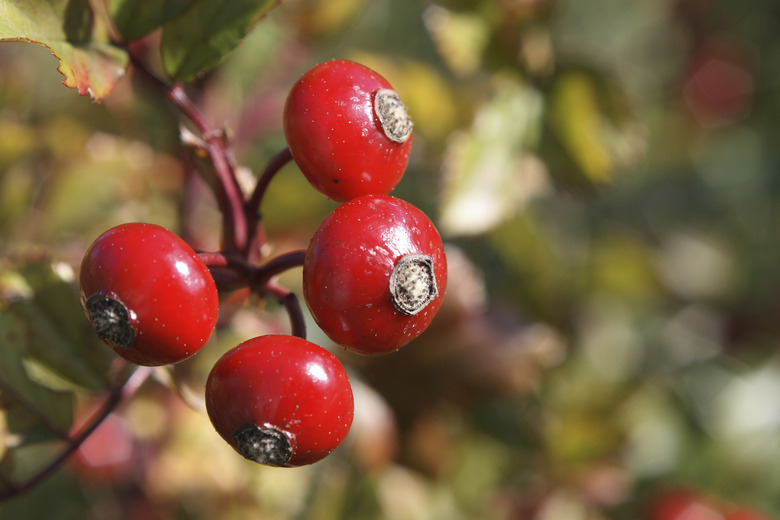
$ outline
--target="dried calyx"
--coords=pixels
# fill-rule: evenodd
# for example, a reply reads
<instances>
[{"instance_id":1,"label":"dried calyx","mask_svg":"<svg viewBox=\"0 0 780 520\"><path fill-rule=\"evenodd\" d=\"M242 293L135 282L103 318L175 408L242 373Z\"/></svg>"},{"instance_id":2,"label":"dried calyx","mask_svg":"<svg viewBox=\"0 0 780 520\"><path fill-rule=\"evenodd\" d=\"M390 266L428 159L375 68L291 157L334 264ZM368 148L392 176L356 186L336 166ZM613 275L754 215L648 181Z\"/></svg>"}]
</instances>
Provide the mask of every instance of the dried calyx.
<instances>
[{"instance_id":1,"label":"dried calyx","mask_svg":"<svg viewBox=\"0 0 780 520\"><path fill-rule=\"evenodd\" d=\"M285 433L278 429L271 427L261 427L254 424L248 424L234 431L233 438L236 448L245 458L265 465L280 466L286 466L292 455L292 449L289 439Z\"/></svg>"},{"instance_id":2,"label":"dried calyx","mask_svg":"<svg viewBox=\"0 0 780 520\"><path fill-rule=\"evenodd\" d=\"M374 110L379 120L383 130L386 136L393 141L399 143L405 143L408 139L412 132L413 126L413 122L409 116L406 108L395 91L390 89L380 89L375 93L374 104Z\"/></svg>"},{"instance_id":3,"label":"dried calyx","mask_svg":"<svg viewBox=\"0 0 780 520\"><path fill-rule=\"evenodd\" d=\"M417 254L410 254L402 257L397 261L390 278L390 292L394 306L401 312L410 316L417 314L439 295L436 282L433 258L427 255Z\"/></svg>"},{"instance_id":4,"label":"dried calyx","mask_svg":"<svg viewBox=\"0 0 780 520\"><path fill-rule=\"evenodd\" d=\"M86 309L90 321L100 339L111 346L122 348L130 348L134 344L136 333L130 322L130 318L127 308L117 300L101 294L95 294L86 301Z\"/></svg>"}]
</instances>

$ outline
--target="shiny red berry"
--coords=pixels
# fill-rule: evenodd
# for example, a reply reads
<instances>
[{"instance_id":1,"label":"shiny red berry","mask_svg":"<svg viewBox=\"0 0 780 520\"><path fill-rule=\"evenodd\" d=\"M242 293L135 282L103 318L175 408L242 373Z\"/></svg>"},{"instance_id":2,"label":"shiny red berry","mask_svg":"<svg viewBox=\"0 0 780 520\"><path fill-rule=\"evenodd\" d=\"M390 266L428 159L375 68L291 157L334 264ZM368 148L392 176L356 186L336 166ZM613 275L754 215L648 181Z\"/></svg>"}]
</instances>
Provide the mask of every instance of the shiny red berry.
<instances>
[{"instance_id":1,"label":"shiny red berry","mask_svg":"<svg viewBox=\"0 0 780 520\"><path fill-rule=\"evenodd\" d=\"M306 72L291 89L286 102L283 119L285 137L294 160L308 180L316 189L336 201L344 201L366 194L387 194L398 184L406 168L411 144L412 122L397 94L383 77L372 70L354 62L345 60L332 60L318 65Z\"/></svg>"},{"instance_id":2,"label":"shiny red berry","mask_svg":"<svg viewBox=\"0 0 780 520\"><path fill-rule=\"evenodd\" d=\"M213 367L207 380L206 391L206 405L208 414L215 429L233 448L246 458L266 465L290 467L310 464L323 458L341 444L351 427L354 411L353 393L346 373L341 364L333 354L309 341L294 336L278 335L265 335L248 340L224 354Z\"/></svg>"},{"instance_id":3,"label":"shiny red berry","mask_svg":"<svg viewBox=\"0 0 780 520\"><path fill-rule=\"evenodd\" d=\"M329 338L348 349L365 354L381 354L396 350L421 334L428 326L441 305L447 281L447 264L442 240L432 222L418 209L405 201L386 195L370 195L354 199L336 208L323 222L313 237L306 253L303 270L303 291L306 302L316 322Z\"/></svg>"},{"instance_id":4,"label":"shiny red berry","mask_svg":"<svg viewBox=\"0 0 780 520\"><path fill-rule=\"evenodd\" d=\"M216 286L208 268L186 242L170 231L157 225L141 223L129 223L112 228L98 237L85 253L80 270L80 296L82 305L99 338L112 347L119 355L136 364L152 366L169 364L184 360L197 352L209 338L217 321L219 302Z\"/></svg>"}]
</instances>

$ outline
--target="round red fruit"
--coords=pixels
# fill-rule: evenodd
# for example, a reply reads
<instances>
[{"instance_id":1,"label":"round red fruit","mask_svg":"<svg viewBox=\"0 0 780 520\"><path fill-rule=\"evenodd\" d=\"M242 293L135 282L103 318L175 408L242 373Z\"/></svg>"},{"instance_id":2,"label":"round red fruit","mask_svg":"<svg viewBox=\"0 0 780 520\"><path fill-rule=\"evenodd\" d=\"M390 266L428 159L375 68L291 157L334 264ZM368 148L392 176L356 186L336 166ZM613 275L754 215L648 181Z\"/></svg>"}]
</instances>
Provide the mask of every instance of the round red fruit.
<instances>
[{"instance_id":1,"label":"round red fruit","mask_svg":"<svg viewBox=\"0 0 780 520\"><path fill-rule=\"evenodd\" d=\"M117 226L100 235L88 249L82 261L80 272L80 297L82 305L99 338L112 347L122 357L133 363L150 366L166 365L184 360L197 352L209 338L216 324L219 307L217 288L208 268L186 242L170 231L157 225L141 223L130 223Z\"/></svg>"},{"instance_id":2,"label":"round red fruit","mask_svg":"<svg viewBox=\"0 0 780 520\"><path fill-rule=\"evenodd\" d=\"M334 200L343 202L365 194L387 194L398 184L406 168L411 145L412 122L397 94L383 77L369 68L348 60L332 60L320 64L307 71L291 89L286 102L283 119L285 136L292 156L304 175L315 188Z\"/></svg>"},{"instance_id":3,"label":"round red fruit","mask_svg":"<svg viewBox=\"0 0 780 520\"><path fill-rule=\"evenodd\" d=\"M79 476L106 483L113 483L130 478L133 468L135 445L130 427L126 420L117 414L112 413L106 417L94 431L90 433L73 454L72 463Z\"/></svg>"},{"instance_id":4,"label":"round red fruit","mask_svg":"<svg viewBox=\"0 0 780 520\"><path fill-rule=\"evenodd\" d=\"M429 325L442 303L447 281L447 265L442 241L434 225L420 210L405 201L386 195L369 195L354 199L338 207L327 217L313 236L305 257L303 272L304 298L316 322L331 340L347 349L364 354L381 354L397 350L421 334Z\"/></svg>"},{"instance_id":5,"label":"round red fruit","mask_svg":"<svg viewBox=\"0 0 780 520\"><path fill-rule=\"evenodd\" d=\"M648 516L649 520L724 520L723 514L707 499L699 493L681 488L666 490L655 496L651 504L650 511Z\"/></svg>"},{"instance_id":6,"label":"round red fruit","mask_svg":"<svg viewBox=\"0 0 780 520\"><path fill-rule=\"evenodd\" d=\"M214 428L233 448L246 458L262 464L285 467L303 466L320 460L341 444L351 427L354 413L353 393L346 373L341 364L333 354L309 341L294 336L278 335L265 335L245 341L222 356L210 371L206 387L206 408Z\"/></svg>"}]
</instances>

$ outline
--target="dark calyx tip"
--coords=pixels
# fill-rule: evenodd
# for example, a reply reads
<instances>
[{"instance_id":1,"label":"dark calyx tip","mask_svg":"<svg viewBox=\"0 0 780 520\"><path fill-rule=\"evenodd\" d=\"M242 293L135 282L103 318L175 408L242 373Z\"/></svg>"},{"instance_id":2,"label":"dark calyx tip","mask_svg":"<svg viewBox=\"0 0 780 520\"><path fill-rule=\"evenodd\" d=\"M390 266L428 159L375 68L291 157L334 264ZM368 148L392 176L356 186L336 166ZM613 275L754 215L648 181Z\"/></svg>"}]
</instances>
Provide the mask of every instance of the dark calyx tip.
<instances>
[{"instance_id":1,"label":"dark calyx tip","mask_svg":"<svg viewBox=\"0 0 780 520\"><path fill-rule=\"evenodd\" d=\"M86 306L88 317L98 336L102 341L114 347L125 348L131 348L135 341L135 331L132 326L127 308L119 301L101 294L96 294L87 299Z\"/></svg>"},{"instance_id":2,"label":"dark calyx tip","mask_svg":"<svg viewBox=\"0 0 780 520\"><path fill-rule=\"evenodd\" d=\"M292 455L292 449L289 439L285 433L273 427L261 427L254 424L248 424L234 431L233 438L236 448L245 458L261 464L280 467L286 466Z\"/></svg>"},{"instance_id":3,"label":"dark calyx tip","mask_svg":"<svg viewBox=\"0 0 780 520\"><path fill-rule=\"evenodd\" d=\"M438 290L436 282L434 263L430 256L419 254L410 254L402 257L398 260L391 274L389 285L392 301L397 310L409 316L416 315L438 296Z\"/></svg>"}]
</instances>

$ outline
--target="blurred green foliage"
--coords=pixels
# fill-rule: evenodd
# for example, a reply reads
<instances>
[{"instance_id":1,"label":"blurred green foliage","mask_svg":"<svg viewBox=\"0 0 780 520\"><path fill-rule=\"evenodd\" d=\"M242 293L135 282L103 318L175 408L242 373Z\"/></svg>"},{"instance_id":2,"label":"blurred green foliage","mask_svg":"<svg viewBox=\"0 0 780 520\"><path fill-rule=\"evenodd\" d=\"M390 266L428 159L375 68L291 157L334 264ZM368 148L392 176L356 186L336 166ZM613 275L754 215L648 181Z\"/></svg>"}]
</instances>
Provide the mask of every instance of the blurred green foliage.
<instances>
[{"instance_id":1,"label":"blurred green foliage","mask_svg":"<svg viewBox=\"0 0 780 520\"><path fill-rule=\"evenodd\" d=\"M218 67L188 86L209 120L225 126L249 180L284 144L280 122L286 91L306 68L328 58L353 58L379 71L394 85L416 122L410 169L395 193L431 214L449 246L450 286L443 312L420 339L393 355L367 359L337 351L356 383L356 421L347 443L323 463L291 471L258 467L244 461L218 438L205 417L154 381L119 410L130 424L134 449L132 471L97 480L69 465L31 492L0 505L1 518L313 518L590 520L647 518L648 505L662 489L680 486L697 489L729 504L745 504L780 519L780 356L780 248L778 123L780 114L780 41L776 29L780 12L772 2L568 0L290 0L270 13ZM57 450L56 431L69 430L75 413L107 389L110 355L88 333L78 303L73 274L89 242L109 226L132 220L152 221L183 233L196 247L218 248L219 216L207 189L187 175L174 112L132 72L98 105L62 86L56 60L40 46L3 42L0 47L0 396L4 412L0 417L0 484L30 473ZM301 248L333 205L311 189L292 165L273 181L262 209L272 252ZM200 355L176 368L176 376L198 393L211 363L227 348L250 335L286 329L284 315L270 302L261 314L253 305L234 314ZM310 323L311 339L328 347L326 338ZM298 271L281 280L299 292Z\"/></svg>"}]
</instances>

